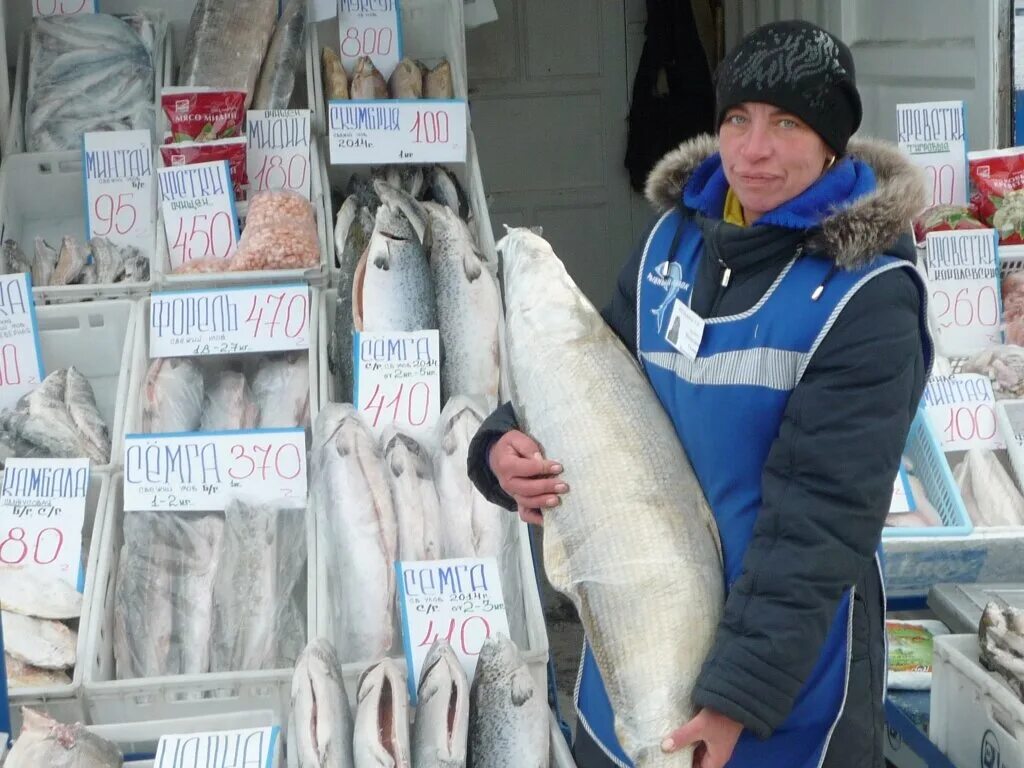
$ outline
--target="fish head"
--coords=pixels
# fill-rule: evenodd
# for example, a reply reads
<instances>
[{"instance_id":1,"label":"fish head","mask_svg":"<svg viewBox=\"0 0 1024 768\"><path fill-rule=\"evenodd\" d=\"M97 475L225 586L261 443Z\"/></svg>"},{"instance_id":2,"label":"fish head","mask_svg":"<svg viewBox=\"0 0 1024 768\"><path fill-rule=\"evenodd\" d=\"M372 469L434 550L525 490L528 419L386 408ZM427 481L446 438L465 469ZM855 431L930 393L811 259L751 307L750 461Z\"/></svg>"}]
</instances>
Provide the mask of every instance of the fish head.
<instances>
[{"instance_id":1,"label":"fish head","mask_svg":"<svg viewBox=\"0 0 1024 768\"><path fill-rule=\"evenodd\" d=\"M377 209L380 214L380 208L390 209L383 219L379 216L376 220L376 229L387 235L400 239L410 240L409 231L415 233L415 237L428 249L430 244L430 217L422 204L406 191L378 178L374 180L374 188L381 201L381 206ZM399 218L405 218L405 225L403 225Z\"/></svg>"},{"instance_id":2,"label":"fish head","mask_svg":"<svg viewBox=\"0 0 1024 768\"><path fill-rule=\"evenodd\" d=\"M328 403L321 408L314 423L314 450L324 446L330 439L334 437L342 423L356 414L356 409L352 404Z\"/></svg>"},{"instance_id":3,"label":"fish head","mask_svg":"<svg viewBox=\"0 0 1024 768\"><path fill-rule=\"evenodd\" d=\"M459 445L468 445L486 416L485 409L478 397L467 395L453 395L449 399L441 413L436 434L437 443L445 454L451 455L457 450Z\"/></svg>"},{"instance_id":4,"label":"fish head","mask_svg":"<svg viewBox=\"0 0 1024 768\"><path fill-rule=\"evenodd\" d=\"M381 448L390 470L395 477L400 477L407 472L414 472L419 479L429 479L433 476L429 469L428 452L415 438L394 426L390 426L383 432L380 442Z\"/></svg>"},{"instance_id":5,"label":"fish head","mask_svg":"<svg viewBox=\"0 0 1024 768\"><path fill-rule=\"evenodd\" d=\"M495 679L509 674L524 665L518 648L510 638L502 633L497 633L483 641L478 658L476 677L483 681Z\"/></svg>"}]
</instances>

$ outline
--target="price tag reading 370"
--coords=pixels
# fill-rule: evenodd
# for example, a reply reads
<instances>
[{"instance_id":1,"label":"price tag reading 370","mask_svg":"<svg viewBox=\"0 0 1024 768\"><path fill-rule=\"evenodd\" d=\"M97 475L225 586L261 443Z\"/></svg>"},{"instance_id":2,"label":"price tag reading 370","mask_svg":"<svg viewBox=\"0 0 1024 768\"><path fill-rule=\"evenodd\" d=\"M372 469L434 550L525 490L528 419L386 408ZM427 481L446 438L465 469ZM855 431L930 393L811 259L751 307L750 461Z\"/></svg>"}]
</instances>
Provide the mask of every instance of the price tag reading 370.
<instances>
[{"instance_id":1,"label":"price tag reading 370","mask_svg":"<svg viewBox=\"0 0 1024 768\"><path fill-rule=\"evenodd\" d=\"M310 291L305 283L259 287L235 287L219 289L152 293L149 322L150 358L306 350L310 345Z\"/></svg>"},{"instance_id":2,"label":"price tag reading 370","mask_svg":"<svg viewBox=\"0 0 1024 768\"><path fill-rule=\"evenodd\" d=\"M83 135L83 159L87 213L87 238L103 237L120 246L133 246L148 255L153 252L155 191L151 133L147 130L134 131L88 132Z\"/></svg>"},{"instance_id":3,"label":"price tag reading 370","mask_svg":"<svg viewBox=\"0 0 1024 768\"><path fill-rule=\"evenodd\" d=\"M240 234L228 161L213 161L212 162L158 169L160 197L171 271L193 260L208 258L225 259L231 257L236 250Z\"/></svg>"}]
</instances>

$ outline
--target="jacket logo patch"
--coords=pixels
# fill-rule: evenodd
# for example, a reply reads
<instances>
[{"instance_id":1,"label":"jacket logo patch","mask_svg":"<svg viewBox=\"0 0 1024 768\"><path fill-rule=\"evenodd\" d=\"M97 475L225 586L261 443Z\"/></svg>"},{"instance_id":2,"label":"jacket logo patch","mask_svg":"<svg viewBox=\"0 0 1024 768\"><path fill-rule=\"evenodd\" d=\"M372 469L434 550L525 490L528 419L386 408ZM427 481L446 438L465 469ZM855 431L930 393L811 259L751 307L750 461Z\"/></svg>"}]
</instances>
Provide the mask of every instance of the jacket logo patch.
<instances>
[{"instance_id":1,"label":"jacket logo patch","mask_svg":"<svg viewBox=\"0 0 1024 768\"><path fill-rule=\"evenodd\" d=\"M690 284L683 280L683 272L682 267L679 263L671 261L664 261L647 274L647 282L667 290L664 301L651 312L657 317L657 332L661 333L666 319L670 314L675 301L680 291L689 291Z\"/></svg>"}]
</instances>

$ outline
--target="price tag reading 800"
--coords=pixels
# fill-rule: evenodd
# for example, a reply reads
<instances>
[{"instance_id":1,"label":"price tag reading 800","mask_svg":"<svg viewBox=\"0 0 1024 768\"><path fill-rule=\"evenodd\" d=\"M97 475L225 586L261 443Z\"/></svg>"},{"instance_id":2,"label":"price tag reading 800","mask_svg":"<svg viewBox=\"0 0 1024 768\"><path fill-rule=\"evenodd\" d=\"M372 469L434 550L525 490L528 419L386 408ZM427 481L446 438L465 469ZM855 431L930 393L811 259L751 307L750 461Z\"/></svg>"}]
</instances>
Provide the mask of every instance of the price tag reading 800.
<instances>
[{"instance_id":1,"label":"price tag reading 800","mask_svg":"<svg viewBox=\"0 0 1024 768\"><path fill-rule=\"evenodd\" d=\"M56 16L70 16L82 14L92 14L97 12L95 0L32 0L33 17Z\"/></svg>"},{"instance_id":2,"label":"price tag reading 800","mask_svg":"<svg viewBox=\"0 0 1024 768\"><path fill-rule=\"evenodd\" d=\"M365 56L370 57L385 79L389 78L402 56L402 43L399 19L400 12L398 0L339 0L338 9L340 51L343 64L351 70L358 58Z\"/></svg>"},{"instance_id":3,"label":"price tag reading 800","mask_svg":"<svg viewBox=\"0 0 1024 768\"><path fill-rule=\"evenodd\" d=\"M344 57L354 59L364 56L375 58L380 57L389 57L396 49L396 39L395 28L388 26L370 26L360 27L352 25L343 31L341 39L341 52Z\"/></svg>"}]
</instances>

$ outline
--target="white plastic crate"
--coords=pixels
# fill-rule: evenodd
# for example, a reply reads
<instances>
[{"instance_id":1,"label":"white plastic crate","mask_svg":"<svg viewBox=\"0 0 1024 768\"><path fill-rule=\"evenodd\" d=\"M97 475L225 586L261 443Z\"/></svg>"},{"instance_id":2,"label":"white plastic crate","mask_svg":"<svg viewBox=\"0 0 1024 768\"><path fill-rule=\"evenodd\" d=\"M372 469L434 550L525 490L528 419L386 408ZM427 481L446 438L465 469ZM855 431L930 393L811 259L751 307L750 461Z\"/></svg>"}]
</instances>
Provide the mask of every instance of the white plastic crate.
<instances>
[{"instance_id":1,"label":"white plastic crate","mask_svg":"<svg viewBox=\"0 0 1024 768\"><path fill-rule=\"evenodd\" d=\"M111 432L111 463L93 468L100 470L110 470L121 461L131 354L136 326L136 303L128 300L112 300L100 302L75 303L39 306L36 310L45 373L73 365L87 378L94 392L99 413Z\"/></svg>"},{"instance_id":2,"label":"white plastic crate","mask_svg":"<svg viewBox=\"0 0 1024 768\"><path fill-rule=\"evenodd\" d=\"M957 766L981 765L1006 768L1024 766L1024 705L999 678L988 671L979 663L979 649L976 634L939 637L935 639L930 715L930 738Z\"/></svg>"},{"instance_id":3,"label":"white plastic crate","mask_svg":"<svg viewBox=\"0 0 1024 768\"><path fill-rule=\"evenodd\" d=\"M102 536L107 516L107 505L110 476L106 473L92 471L90 477L82 536L82 550L85 573L82 613L77 623L78 634L77 655L79 662L73 670L71 684L40 687L12 687L8 688L12 729L15 734L20 732L22 717L21 707L28 707L45 712L63 722L81 721L86 716L81 694L84 665L83 660L87 658L86 639L91 611L94 603L95 579Z\"/></svg>"},{"instance_id":4,"label":"white plastic crate","mask_svg":"<svg viewBox=\"0 0 1024 768\"><path fill-rule=\"evenodd\" d=\"M63 236L73 236L86 245L86 229L82 158L80 152L18 154L6 158L0 171L0 239L12 239L18 242L26 255L32 258L35 236L41 236L53 247L59 249ZM148 294L154 286L155 238L146 254L150 259L151 277L147 282L59 286L37 286L32 290L37 302L53 303L103 298L117 298ZM162 226L154 210L154 229L162 233Z\"/></svg>"},{"instance_id":5,"label":"white plastic crate","mask_svg":"<svg viewBox=\"0 0 1024 768\"><path fill-rule=\"evenodd\" d=\"M246 711L270 710L278 723L287 723L293 669L239 672L224 672L123 680L116 680L113 646L114 604L118 559L123 540L123 480L119 473L112 478L108 500L109 511L103 532L95 578L94 604L87 633L83 688L88 722L99 724L134 723L145 721L224 715ZM316 548L307 552L307 613L310 617L316 613L315 582ZM307 524L307 544L315 541L315 531Z\"/></svg>"}]
</instances>

